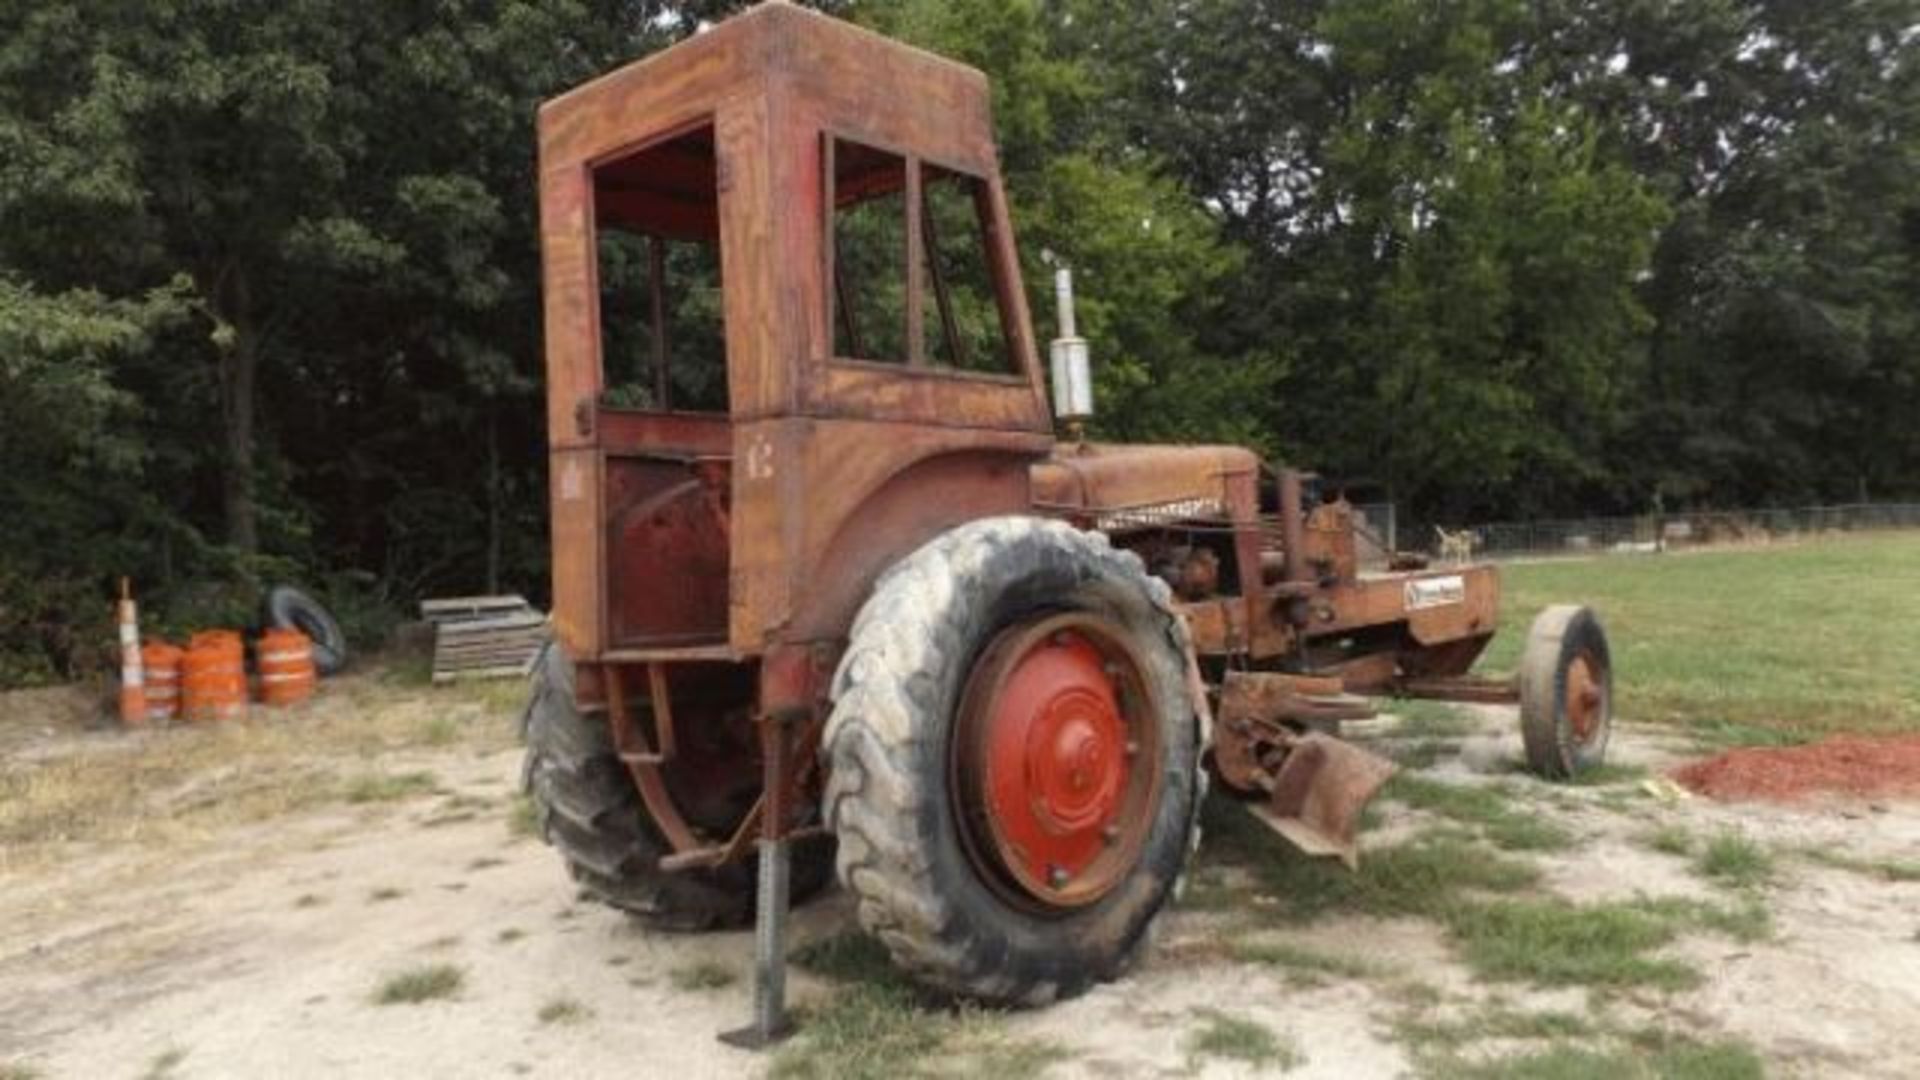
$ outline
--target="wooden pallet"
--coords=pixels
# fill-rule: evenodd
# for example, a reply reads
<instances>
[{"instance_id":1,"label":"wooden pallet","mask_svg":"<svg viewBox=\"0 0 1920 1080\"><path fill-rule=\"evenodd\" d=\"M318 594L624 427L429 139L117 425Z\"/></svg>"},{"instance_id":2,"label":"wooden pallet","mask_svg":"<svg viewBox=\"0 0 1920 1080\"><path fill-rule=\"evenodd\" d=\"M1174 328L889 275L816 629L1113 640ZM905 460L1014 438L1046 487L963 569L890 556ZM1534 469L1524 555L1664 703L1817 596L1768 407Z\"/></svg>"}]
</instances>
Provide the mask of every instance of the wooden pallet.
<instances>
[{"instance_id":1,"label":"wooden pallet","mask_svg":"<svg viewBox=\"0 0 1920 1080\"><path fill-rule=\"evenodd\" d=\"M432 680L437 683L474 678L526 677L551 633L547 617L534 609L520 596L481 596L427 600L421 603L421 616L436 628Z\"/></svg>"}]
</instances>

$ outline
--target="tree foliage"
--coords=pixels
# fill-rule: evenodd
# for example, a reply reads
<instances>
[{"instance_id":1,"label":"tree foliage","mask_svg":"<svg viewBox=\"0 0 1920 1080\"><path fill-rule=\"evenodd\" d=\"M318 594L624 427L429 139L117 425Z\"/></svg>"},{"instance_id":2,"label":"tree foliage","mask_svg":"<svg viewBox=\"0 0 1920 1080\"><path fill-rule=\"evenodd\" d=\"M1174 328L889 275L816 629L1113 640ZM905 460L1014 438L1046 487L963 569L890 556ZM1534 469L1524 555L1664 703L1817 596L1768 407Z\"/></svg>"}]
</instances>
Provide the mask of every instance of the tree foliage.
<instances>
[{"instance_id":1,"label":"tree foliage","mask_svg":"<svg viewBox=\"0 0 1920 1080\"><path fill-rule=\"evenodd\" d=\"M1469 0L1440 6L1415 0L838 0L833 12L982 67L993 80L997 128L1038 339L1052 335L1052 268L1072 266L1096 363L1103 437L1233 441L1387 490L1417 517L1472 517L1916 494L1920 468L1920 0L1702 0ZM744 6L734 0L298 0L263 6L228 0L57 1L0 6L0 657L0 682L73 673L116 574L131 573L167 598L210 578L249 588L264 572L359 573L380 600L493 587L545 591L544 474L532 115L538 102Z\"/></svg>"}]
</instances>

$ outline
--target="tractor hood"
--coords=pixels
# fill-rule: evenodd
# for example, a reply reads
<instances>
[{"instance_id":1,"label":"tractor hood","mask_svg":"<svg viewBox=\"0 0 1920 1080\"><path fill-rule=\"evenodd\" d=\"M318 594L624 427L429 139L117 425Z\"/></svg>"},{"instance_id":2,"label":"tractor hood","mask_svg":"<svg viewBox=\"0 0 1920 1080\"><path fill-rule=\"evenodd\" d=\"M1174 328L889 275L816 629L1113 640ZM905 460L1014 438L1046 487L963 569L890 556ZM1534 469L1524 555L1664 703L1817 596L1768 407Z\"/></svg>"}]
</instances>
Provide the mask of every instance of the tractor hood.
<instances>
[{"instance_id":1,"label":"tractor hood","mask_svg":"<svg viewBox=\"0 0 1920 1080\"><path fill-rule=\"evenodd\" d=\"M1252 491L1260 460L1248 449L1230 446L1174 446L1059 443L1049 457L1031 466L1032 498L1037 509L1090 511L1105 514L1138 513L1155 516L1225 516L1231 504L1231 490Z\"/></svg>"}]
</instances>

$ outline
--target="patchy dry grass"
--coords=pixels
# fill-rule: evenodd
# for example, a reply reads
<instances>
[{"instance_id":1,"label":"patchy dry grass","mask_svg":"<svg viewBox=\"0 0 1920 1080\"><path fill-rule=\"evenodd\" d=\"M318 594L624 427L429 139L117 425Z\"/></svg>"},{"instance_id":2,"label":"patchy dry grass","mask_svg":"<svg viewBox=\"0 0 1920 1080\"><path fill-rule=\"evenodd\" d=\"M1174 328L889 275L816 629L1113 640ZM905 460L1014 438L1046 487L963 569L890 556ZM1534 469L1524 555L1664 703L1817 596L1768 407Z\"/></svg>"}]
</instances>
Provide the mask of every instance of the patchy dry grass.
<instances>
[{"instance_id":1,"label":"patchy dry grass","mask_svg":"<svg viewBox=\"0 0 1920 1080\"><path fill-rule=\"evenodd\" d=\"M1275 1033L1265 1025L1250 1019L1232 1016L1212 1009L1195 1010L1202 1023L1184 1039L1183 1045L1188 1055L1190 1070L1196 1070L1207 1058L1241 1063L1254 1069L1287 1071L1305 1063L1305 1057L1293 1042Z\"/></svg>"},{"instance_id":2,"label":"patchy dry grass","mask_svg":"<svg viewBox=\"0 0 1920 1080\"><path fill-rule=\"evenodd\" d=\"M1639 782L1648 778L1649 774L1644 766L1609 762L1605 762L1579 772L1567 782L1578 787L1602 787Z\"/></svg>"},{"instance_id":3,"label":"patchy dry grass","mask_svg":"<svg viewBox=\"0 0 1920 1080\"><path fill-rule=\"evenodd\" d=\"M1393 731L1396 737L1413 739L1420 738L1457 738L1471 734L1479 728L1479 723L1470 713L1455 704L1425 699L1399 698L1383 705L1382 711L1399 718L1401 724Z\"/></svg>"},{"instance_id":4,"label":"patchy dry grass","mask_svg":"<svg viewBox=\"0 0 1920 1080\"><path fill-rule=\"evenodd\" d=\"M174 1046L158 1054L150 1061L146 1070L142 1075L141 1080L163 1080L174 1075L177 1068L186 1059L186 1051Z\"/></svg>"},{"instance_id":5,"label":"patchy dry grass","mask_svg":"<svg viewBox=\"0 0 1920 1080\"><path fill-rule=\"evenodd\" d=\"M1649 986L1661 989L1681 989L1697 984L1701 976L1679 962L1646 955L1676 938L1676 923L1626 905L1580 905L1560 900L1528 899L1462 906L1445 922L1465 961L1485 978L1549 986L1576 985L1611 987Z\"/></svg>"},{"instance_id":6,"label":"patchy dry grass","mask_svg":"<svg viewBox=\"0 0 1920 1080\"><path fill-rule=\"evenodd\" d=\"M458 736L478 749L506 749L514 738L504 716L487 716L486 705L463 693L399 692L367 675L328 680L314 704L293 718L258 709L243 722L163 728L129 735L77 738L65 716L50 722L31 713L0 714L1 723L60 727L56 753L13 753L0 760L0 870L56 859L67 844L78 842L152 845L201 840L226 828L276 818L341 800L378 801L417 794L419 780L340 779L397 750L443 744L444 730L435 722L450 710L466 710L476 721L458 725Z\"/></svg>"},{"instance_id":7,"label":"patchy dry grass","mask_svg":"<svg viewBox=\"0 0 1920 1080\"><path fill-rule=\"evenodd\" d=\"M738 976L732 969L712 961L701 961L671 969L668 973L669 982L675 989L685 992L717 990L731 985L738 981Z\"/></svg>"},{"instance_id":8,"label":"patchy dry grass","mask_svg":"<svg viewBox=\"0 0 1920 1080\"><path fill-rule=\"evenodd\" d=\"M1795 849L1794 854L1817 864L1895 883L1920 881L1920 861L1905 859L1879 859L1863 858L1837 849L1806 846Z\"/></svg>"},{"instance_id":9,"label":"patchy dry grass","mask_svg":"<svg viewBox=\"0 0 1920 1080\"><path fill-rule=\"evenodd\" d=\"M40 1080L43 1074L37 1069L24 1063L13 1062L13 1063L0 1062L0 1080Z\"/></svg>"},{"instance_id":10,"label":"patchy dry grass","mask_svg":"<svg viewBox=\"0 0 1920 1080\"><path fill-rule=\"evenodd\" d=\"M417 771L404 773L371 773L352 778L343 786L343 796L347 802L357 804L394 801L436 792L439 788L439 779L429 772Z\"/></svg>"},{"instance_id":11,"label":"patchy dry grass","mask_svg":"<svg viewBox=\"0 0 1920 1080\"><path fill-rule=\"evenodd\" d=\"M465 973L461 968L450 964L434 964L419 967L395 974L384 980L374 995L374 1002L379 1005L414 1004L434 1000L448 999L456 996L465 984Z\"/></svg>"},{"instance_id":12,"label":"patchy dry grass","mask_svg":"<svg viewBox=\"0 0 1920 1080\"><path fill-rule=\"evenodd\" d=\"M768 1073L777 1080L892 1080L910 1078L991 1076L999 1080L1020 1080L1039 1076L1052 1064L1068 1056L1065 1050L1051 1043L1017 1038L1006 1032L997 1013L976 1008L944 1005L901 984L856 983L838 988L821 1009L806 1012L797 1036L781 1048Z\"/></svg>"},{"instance_id":13,"label":"patchy dry grass","mask_svg":"<svg viewBox=\"0 0 1920 1080\"><path fill-rule=\"evenodd\" d=\"M892 983L904 984L884 945L872 936L856 930L847 930L818 939L792 950L788 958L803 970L835 981L877 984Z\"/></svg>"},{"instance_id":14,"label":"patchy dry grass","mask_svg":"<svg viewBox=\"0 0 1920 1080\"><path fill-rule=\"evenodd\" d=\"M1639 843L1650 850L1678 857L1690 856L1694 849L1694 838L1690 830L1677 824L1668 824L1657 827L1637 838Z\"/></svg>"},{"instance_id":15,"label":"patchy dry grass","mask_svg":"<svg viewBox=\"0 0 1920 1080\"><path fill-rule=\"evenodd\" d=\"M890 1080L894 1078L981 1076L1010 1080L1040 1076L1050 1065L1068 1056L1064 1049L1051 1043L1017 1038L1005 1032L999 1012L951 1001L915 987L893 966L880 942L864 934L849 930L795 948L789 957L798 967L837 984L823 1005L806 1011L798 1034L773 1060L770 1076L798 1080Z\"/></svg>"},{"instance_id":16,"label":"patchy dry grass","mask_svg":"<svg viewBox=\"0 0 1920 1080\"><path fill-rule=\"evenodd\" d=\"M1322 985L1329 977L1349 979L1364 979L1384 974L1380 969L1359 959L1337 955L1287 942L1246 941L1240 938L1228 946L1227 955L1236 961L1263 965L1284 971L1290 984L1308 986Z\"/></svg>"},{"instance_id":17,"label":"patchy dry grass","mask_svg":"<svg viewBox=\"0 0 1920 1080\"><path fill-rule=\"evenodd\" d=\"M1215 796L1203 806L1203 825L1208 841L1201 850L1201 872L1221 872L1230 867L1244 871L1251 878L1250 889L1272 901L1254 911L1288 929L1300 920L1338 912L1389 915L1440 915L1468 893L1509 893L1532 886L1539 878L1536 868L1486 849L1452 832L1432 831L1388 848L1369 850L1355 873L1334 861L1309 857L1288 846L1231 799Z\"/></svg>"},{"instance_id":18,"label":"patchy dry grass","mask_svg":"<svg viewBox=\"0 0 1920 1080\"><path fill-rule=\"evenodd\" d=\"M1404 772L1395 775L1384 790L1383 796L1464 825L1477 827L1481 835L1498 847L1514 851L1564 850L1575 842L1571 833L1540 813L1514 807L1515 792L1502 785L1452 784Z\"/></svg>"},{"instance_id":19,"label":"patchy dry grass","mask_svg":"<svg viewBox=\"0 0 1920 1080\"><path fill-rule=\"evenodd\" d=\"M1453 1019L1434 1019L1422 1014L1403 1016L1395 1021L1392 1028L1395 1039L1414 1048L1417 1053L1450 1052L1488 1040L1562 1040L1584 1038L1595 1034L1596 1029L1590 1020L1577 1014L1558 1011L1521 1011L1499 1006L1489 1005Z\"/></svg>"},{"instance_id":20,"label":"patchy dry grass","mask_svg":"<svg viewBox=\"0 0 1920 1080\"><path fill-rule=\"evenodd\" d=\"M530 797L523 794L515 797L507 816L507 826L509 835L515 839L527 839L538 838L541 834L538 808Z\"/></svg>"},{"instance_id":21,"label":"patchy dry grass","mask_svg":"<svg viewBox=\"0 0 1920 1080\"><path fill-rule=\"evenodd\" d=\"M406 895L405 890L396 887L382 886L369 891L367 900L371 903L380 903L398 899Z\"/></svg>"},{"instance_id":22,"label":"patchy dry grass","mask_svg":"<svg viewBox=\"0 0 1920 1080\"><path fill-rule=\"evenodd\" d=\"M495 942L502 944L509 944L527 937L525 930L514 927L509 927L501 930L495 935Z\"/></svg>"},{"instance_id":23,"label":"patchy dry grass","mask_svg":"<svg viewBox=\"0 0 1920 1080\"><path fill-rule=\"evenodd\" d=\"M1678 1038L1665 1040L1663 1046L1646 1048L1630 1045L1601 1049L1564 1043L1533 1051L1489 1061L1454 1060L1432 1066L1427 1074L1441 1080L1761 1080L1765 1071L1757 1055L1746 1045L1733 1042L1706 1043Z\"/></svg>"},{"instance_id":24,"label":"patchy dry grass","mask_svg":"<svg viewBox=\"0 0 1920 1080\"><path fill-rule=\"evenodd\" d=\"M548 1000L537 1012L537 1019L543 1025L577 1025L590 1020L594 1015L593 1010L578 1000L569 996L560 996Z\"/></svg>"},{"instance_id":25,"label":"patchy dry grass","mask_svg":"<svg viewBox=\"0 0 1920 1080\"><path fill-rule=\"evenodd\" d=\"M1773 856L1765 847L1741 834L1729 831L1717 834L1708 841L1694 858L1693 869L1700 876L1714 883L1735 888L1756 888L1771 883L1776 871Z\"/></svg>"}]
</instances>

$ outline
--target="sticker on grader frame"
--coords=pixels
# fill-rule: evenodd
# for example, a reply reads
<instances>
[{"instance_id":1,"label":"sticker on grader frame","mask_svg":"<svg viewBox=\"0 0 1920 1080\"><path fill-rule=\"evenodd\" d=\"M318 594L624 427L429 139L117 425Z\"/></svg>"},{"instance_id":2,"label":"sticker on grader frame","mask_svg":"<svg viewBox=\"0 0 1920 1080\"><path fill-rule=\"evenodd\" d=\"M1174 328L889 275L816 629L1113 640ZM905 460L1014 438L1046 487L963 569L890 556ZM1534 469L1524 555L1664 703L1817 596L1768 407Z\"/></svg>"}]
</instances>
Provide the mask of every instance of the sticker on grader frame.
<instances>
[{"instance_id":1,"label":"sticker on grader frame","mask_svg":"<svg viewBox=\"0 0 1920 1080\"><path fill-rule=\"evenodd\" d=\"M1466 589L1463 576L1451 575L1442 577L1408 580L1405 585L1405 608L1410 611L1462 603L1466 597Z\"/></svg>"}]
</instances>

